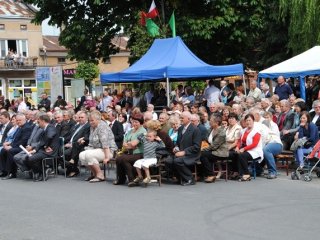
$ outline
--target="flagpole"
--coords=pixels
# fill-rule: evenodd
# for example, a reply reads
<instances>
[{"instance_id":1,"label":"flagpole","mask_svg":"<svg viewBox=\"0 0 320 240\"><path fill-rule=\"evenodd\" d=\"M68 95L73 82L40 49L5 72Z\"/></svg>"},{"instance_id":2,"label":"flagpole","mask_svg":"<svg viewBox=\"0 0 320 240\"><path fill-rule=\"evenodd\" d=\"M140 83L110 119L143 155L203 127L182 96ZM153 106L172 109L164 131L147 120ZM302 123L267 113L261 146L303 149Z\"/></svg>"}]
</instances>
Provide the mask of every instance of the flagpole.
<instances>
[{"instance_id":1,"label":"flagpole","mask_svg":"<svg viewBox=\"0 0 320 240\"><path fill-rule=\"evenodd\" d=\"M167 86L167 105L169 108L170 104L170 90L169 79L167 76L166 80Z\"/></svg>"}]
</instances>

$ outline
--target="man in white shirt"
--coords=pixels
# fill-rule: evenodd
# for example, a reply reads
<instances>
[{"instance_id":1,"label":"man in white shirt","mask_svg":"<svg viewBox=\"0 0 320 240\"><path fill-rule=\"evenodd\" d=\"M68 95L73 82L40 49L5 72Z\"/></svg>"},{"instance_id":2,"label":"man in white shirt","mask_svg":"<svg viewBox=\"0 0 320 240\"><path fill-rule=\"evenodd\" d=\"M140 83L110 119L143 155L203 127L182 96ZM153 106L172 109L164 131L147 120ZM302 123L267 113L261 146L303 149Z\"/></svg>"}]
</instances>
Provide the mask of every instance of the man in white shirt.
<instances>
[{"instance_id":1,"label":"man in white shirt","mask_svg":"<svg viewBox=\"0 0 320 240\"><path fill-rule=\"evenodd\" d=\"M257 89L257 82L253 80L253 81L250 82L250 90L248 94L248 97L253 97L255 101L260 100L261 98L261 91L258 87Z\"/></svg>"},{"instance_id":2,"label":"man in white shirt","mask_svg":"<svg viewBox=\"0 0 320 240\"><path fill-rule=\"evenodd\" d=\"M227 82L225 80L221 80L223 81L220 81L220 100L221 100L223 96L223 92L226 88L227 86Z\"/></svg>"},{"instance_id":3,"label":"man in white shirt","mask_svg":"<svg viewBox=\"0 0 320 240\"><path fill-rule=\"evenodd\" d=\"M213 80L210 80L209 83L209 87L205 89L204 96L204 97L207 101L207 107L210 107L211 104L214 103L220 102L219 98L220 96L220 91L216 86L215 88Z\"/></svg>"},{"instance_id":4,"label":"man in white shirt","mask_svg":"<svg viewBox=\"0 0 320 240\"><path fill-rule=\"evenodd\" d=\"M154 94L154 85L152 84L150 85L150 89L149 91L145 93L144 98L147 104L147 105L151 103L151 99L153 98Z\"/></svg>"},{"instance_id":5,"label":"man in white shirt","mask_svg":"<svg viewBox=\"0 0 320 240\"><path fill-rule=\"evenodd\" d=\"M113 98L110 96L109 95L109 89L104 89L103 96L103 98L101 100L99 105L100 111L104 112L106 111L108 106L112 103Z\"/></svg>"},{"instance_id":6,"label":"man in white shirt","mask_svg":"<svg viewBox=\"0 0 320 240\"><path fill-rule=\"evenodd\" d=\"M152 104L148 104L147 108L147 112L148 112L152 113L152 116L153 120L157 120L158 118L158 116L156 112L154 112L154 105Z\"/></svg>"},{"instance_id":7,"label":"man in white shirt","mask_svg":"<svg viewBox=\"0 0 320 240\"><path fill-rule=\"evenodd\" d=\"M17 101L18 103L18 107L17 112L21 112L23 113L28 110L28 108L25 102L24 102L22 97L19 97Z\"/></svg>"},{"instance_id":8,"label":"man in white shirt","mask_svg":"<svg viewBox=\"0 0 320 240\"><path fill-rule=\"evenodd\" d=\"M320 131L320 102L319 100L315 100L313 103L312 107L314 111L309 113L311 114L310 115L313 123L318 127L318 131Z\"/></svg>"}]
</instances>

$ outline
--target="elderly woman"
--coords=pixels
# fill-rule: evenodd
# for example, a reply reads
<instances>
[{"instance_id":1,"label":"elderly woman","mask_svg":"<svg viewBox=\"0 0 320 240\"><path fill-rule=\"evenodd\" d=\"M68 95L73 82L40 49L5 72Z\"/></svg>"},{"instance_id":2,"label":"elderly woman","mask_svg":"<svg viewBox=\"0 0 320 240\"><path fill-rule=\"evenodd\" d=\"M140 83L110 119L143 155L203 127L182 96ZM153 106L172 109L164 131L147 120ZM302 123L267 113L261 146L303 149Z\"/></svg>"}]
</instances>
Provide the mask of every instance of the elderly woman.
<instances>
[{"instance_id":1,"label":"elderly woman","mask_svg":"<svg viewBox=\"0 0 320 240\"><path fill-rule=\"evenodd\" d=\"M312 147L316 144L319 139L318 130L317 126L313 123L311 122L311 118L308 112L305 111L301 113L300 124L300 126L298 131L295 136L295 140L303 138L307 138L306 139L309 143L307 147L306 144L302 147L298 147L296 151L295 152L295 158L297 162L299 165L299 170L302 170L304 166L304 158L303 158L305 153L309 153L312 151Z\"/></svg>"},{"instance_id":2,"label":"elderly woman","mask_svg":"<svg viewBox=\"0 0 320 240\"><path fill-rule=\"evenodd\" d=\"M254 127L254 117L252 114L248 114L244 117L246 128L241 131L241 136L235 149L236 153L238 153L238 166L240 175L243 176L238 181L250 181L251 179L248 168L248 161L259 158L263 159L263 154L261 136L258 129Z\"/></svg>"},{"instance_id":3,"label":"elderly woman","mask_svg":"<svg viewBox=\"0 0 320 240\"><path fill-rule=\"evenodd\" d=\"M242 129L237 120L237 115L231 112L228 118L228 126L226 130L226 144L229 152L229 156L232 160L232 162L231 171L234 173L230 176L232 180L233 179L237 178L238 174L238 165L236 159L235 149L240 138L240 133Z\"/></svg>"},{"instance_id":4,"label":"elderly woman","mask_svg":"<svg viewBox=\"0 0 320 240\"><path fill-rule=\"evenodd\" d=\"M142 114L131 115L132 130L131 128L124 138L123 147L126 153L124 153L116 157L117 179L112 183L115 185L120 185L125 184L127 175L129 181L128 186L132 186L135 177L134 172L133 164L138 160L143 158L143 146L138 139L139 135L146 134L146 130L143 126L144 120Z\"/></svg>"},{"instance_id":5,"label":"elderly woman","mask_svg":"<svg viewBox=\"0 0 320 240\"><path fill-rule=\"evenodd\" d=\"M171 128L169 130L168 134L174 144L176 144L178 136L178 130L181 125L180 118L177 116L174 115L170 117L169 122L171 126Z\"/></svg>"},{"instance_id":6,"label":"elderly woman","mask_svg":"<svg viewBox=\"0 0 320 240\"><path fill-rule=\"evenodd\" d=\"M204 169L205 180L203 180L207 183L211 183L214 182L216 178L213 173L213 162L219 158L225 158L229 155L226 143L226 136L225 129L221 126L222 120L221 116L216 115L212 115L210 119L210 125L212 130L208 138L209 146L210 147L204 148L202 149L201 156L200 160L203 165Z\"/></svg>"},{"instance_id":7,"label":"elderly woman","mask_svg":"<svg viewBox=\"0 0 320 240\"><path fill-rule=\"evenodd\" d=\"M89 116L90 130L89 143L87 147L85 147L85 151L81 152L79 156L79 160L91 170L92 175L88 178L86 180L90 182L100 182L105 180L102 172L100 168L99 163L103 162L105 164L113 157L113 153L117 150L117 148L112 131L108 125L105 121L101 120L101 116L100 112L96 111L92 111Z\"/></svg>"},{"instance_id":8,"label":"elderly woman","mask_svg":"<svg viewBox=\"0 0 320 240\"><path fill-rule=\"evenodd\" d=\"M174 145L169 135L165 132L161 130L161 123L157 120L149 120L146 125L147 129L151 130L155 130L157 133L157 137L158 135L163 142L165 146L169 153L172 153L174 146Z\"/></svg>"},{"instance_id":9,"label":"elderly woman","mask_svg":"<svg viewBox=\"0 0 320 240\"><path fill-rule=\"evenodd\" d=\"M274 156L280 154L282 151L283 145L280 138L280 134L278 126L272 120L272 116L273 116L271 112L265 112L263 116L266 119L262 122L268 129L265 144L263 147L264 158L267 164L268 170L268 174L267 179L275 179L277 176L277 170Z\"/></svg>"}]
</instances>

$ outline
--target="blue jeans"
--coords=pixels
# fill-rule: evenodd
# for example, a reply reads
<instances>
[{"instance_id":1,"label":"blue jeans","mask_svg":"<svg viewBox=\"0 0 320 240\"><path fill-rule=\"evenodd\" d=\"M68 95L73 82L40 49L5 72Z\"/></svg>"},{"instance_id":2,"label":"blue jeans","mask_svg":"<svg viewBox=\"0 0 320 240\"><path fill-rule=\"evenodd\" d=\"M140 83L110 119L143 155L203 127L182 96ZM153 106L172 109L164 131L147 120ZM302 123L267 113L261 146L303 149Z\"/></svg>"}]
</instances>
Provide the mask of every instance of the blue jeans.
<instances>
[{"instance_id":1,"label":"blue jeans","mask_svg":"<svg viewBox=\"0 0 320 240\"><path fill-rule=\"evenodd\" d=\"M312 147L308 148L298 148L295 152L295 158L300 167L304 167L304 154L306 153L310 153L312 151Z\"/></svg>"},{"instance_id":2,"label":"blue jeans","mask_svg":"<svg viewBox=\"0 0 320 240\"><path fill-rule=\"evenodd\" d=\"M282 144L278 143L269 143L263 148L264 158L267 164L269 174L276 175L277 173L276 165L274 156L281 153L282 151Z\"/></svg>"}]
</instances>

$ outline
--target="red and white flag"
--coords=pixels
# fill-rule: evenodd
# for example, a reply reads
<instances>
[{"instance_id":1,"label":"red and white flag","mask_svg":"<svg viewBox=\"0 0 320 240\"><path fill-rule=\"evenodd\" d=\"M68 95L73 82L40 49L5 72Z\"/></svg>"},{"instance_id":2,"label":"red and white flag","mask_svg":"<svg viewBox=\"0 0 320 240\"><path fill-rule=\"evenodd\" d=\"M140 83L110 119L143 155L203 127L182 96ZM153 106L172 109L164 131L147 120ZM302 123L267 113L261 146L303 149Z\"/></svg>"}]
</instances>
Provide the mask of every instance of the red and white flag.
<instances>
[{"instance_id":1,"label":"red and white flag","mask_svg":"<svg viewBox=\"0 0 320 240\"><path fill-rule=\"evenodd\" d=\"M147 14L147 18L151 18L152 19L159 15L158 11L155 4L154 0L153 0L148 13Z\"/></svg>"}]
</instances>

